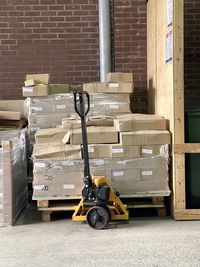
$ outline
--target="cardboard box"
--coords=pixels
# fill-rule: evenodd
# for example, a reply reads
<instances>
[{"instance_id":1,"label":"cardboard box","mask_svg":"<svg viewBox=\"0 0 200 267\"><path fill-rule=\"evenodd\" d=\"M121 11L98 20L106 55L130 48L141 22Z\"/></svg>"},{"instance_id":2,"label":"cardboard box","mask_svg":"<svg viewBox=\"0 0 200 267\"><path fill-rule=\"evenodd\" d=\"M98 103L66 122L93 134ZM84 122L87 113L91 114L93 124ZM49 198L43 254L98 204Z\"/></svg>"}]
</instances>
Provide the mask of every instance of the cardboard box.
<instances>
[{"instance_id":1,"label":"cardboard box","mask_svg":"<svg viewBox=\"0 0 200 267\"><path fill-rule=\"evenodd\" d=\"M63 184L33 184L33 198L34 200L39 199L49 199L47 200L59 199L72 198L72 197L76 198L77 197L81 197L82 189L83 186L75 184L74 181L70 181Z\"/></svg>"},{"instance_id":2,"label":"cardboard box","mask_svg":"<svg viewBox=\"0 0 200 267\"><path fill-rule=\"evenodd\" d=\"M122 103L124 102L119 103L121 102L116 103L118 102L113 103L114 101L112 102L98 102L100 103L96 102L94 108L91 108L91 112L92 114L96 113L98 117L98 114L102 114L103 115L104 113L111 114L111 116L127 113L130 113L130 105L129 101Z\"/></svg>"},{"instance_id":3,"label":"cardboard box","mask_svg":"<svg viewBox=\"0 0 200 267\"><path fill-rule=\"evenodd\" d=\"M91 173L92 173L97 170L106 170L106 171L108 170L117 169L122 167L122 159L120 158L121 159L111 158L97 158L95 159L91 159L90 161Z\"/></svg>"},{"instance_id":4,"label":"cardboard box","mask_svg":"<svg viewBox=\"0 0 200 267\"><path fill-rule=\"evenodd\" d=\"M163 117L154 115L138 114L124 114L126 115L122 115L116 116L116 119L114 121L114 125L117 129L119 131L124 132L128 132L144 130L166 130L167 124L166 125L166 121Z\"/></svg>"},{"instance_id":5,"label":"cardboard box","mask_svg":"<svg viewBox=\"0 0 200 267\"><path fill-rule=\"evenodd\" d=\"M0 110L3 111L7 111L11 112L9 111L20 112L22 115L24 111L24 100L0 100Z\"/></svg>"},{"instance_id":6,"label":"cardboard box","mask_svg":"<svg viewBox=\"0 0 200 267\"><path fill-rule=\"evenodd\" d=\"M117 159L126 158L139 158L140 156L140 146L123 146L119 144L90 144L88 147L89 156L91 159L95 159L102 158L102 159L107 158L119 158ZM112 168L111 166L110 169Z\"/></svg>"},{"instance_id":7,"label":"cardboard box","mask_svg":"<svg viewBox=\"0 0 200 267\"><path fill-rule=\"evenodd\" d=\"M116 168L111 167L113 168L111 169L122 169L124 170L133 169L149 170L156 169L164 169L168 170L168 159L161 156L157 156L159 157L145 158L130 158L118 159L118 162L116 161L115 167L116 166L118 167ZM116 164L118 163L118 165ZM112 164L113 166L113 163Z\"/></svg>"},{"instance_id":8,"label":"cardboard box","mask_svg":"<svg viewBox=\"0 0 200 267\"><path fill-rule=\"evenodd\" d=\"M49 92L50 96L52 94L69 93L71 92L70 87L70 85L68 84L50 84L49 87Z\"/></svg>"},{"instance_id":9,"label":"cardboard box","mask_svg":"<svg viewBox=\"0 0 200 267\"><path fill-rule=\"evenodd\" d=\"M35 84L41 84L48 85L49 83L49 74L27 74L26 76L26 80L34 80Z\"/></svg>"},{"instance_id":10,"label":"cardboard box","mask_svg":"<svg viewBox=\"0 0 200 267\"><path fill-rule=\"evenodd\" d=\"M112 170L111 173L111 181L114 182L122 182L122 183L126 181L127 180L132 181L134 181L132 180L137 181L141 180L141 171L138 169L133 169L125 170L115 169L117 170Z\"/></svg>"},{"instance_id":11,"label":"cardboard box","mask_svg":"<svg viewBox=\"0 0 200 267\"><path fill-rule=\"evenodd\" d=\"M113 144L108 146L110 146L110 157L115 158L136 158L140 157L140 146L123 146L119 144Z\"/></svg>"},{"instance_id":12,"label":"cardboard box","mask_svg":"<svg viewBox=\"0 0 200 267\"><path fill-rule=\"evenodd\" d=\"M37 142L34 146L33 152L32 156L38 159L49 159L56 160L75 159L82 159L81 148L81 146L79 145L66 145L53 143L37 144Z\"/></svg>"},{"instance_id":13,"label":"cardboard box","mask_svg":"<svg viewBox=\"0 0 200 267\"><path fill-rule=\"evenodd\" d=\"M23 117L21 112L7 111L0 111L0 120L9 120L13 121L11 120L17 121L21 119L23 118L21 117Z\"/></svg>"},{"instance_id":14,"label":"cardboard box","mask_svg":"<svg viewBox=\"0 0 200 267\"><path fill-rule=\"evenodd\" d=\"M36 85L34 80L32 79L28 79L30 80L26 80L24 83L25 87L31 86L35 86Z\"/></svg>"},{"instance_id":15,"label":"cardboard box","mask_svg":"<svg viewBox=\"0 0 200 267\"><path fill-rule=\"evenodd\" d=\"M79 171L83 172L83 160L73 160L69 159L65 160L60 160L42 159L34 159L34 171L33 169L34 174L39 172L39 173L43 172L46 174L50 173L53 171L59 171L59 173L63 173L65 174L68 172L74 172Z\"/></svg>"},{"instance_id":16,"label":"cardboard box","mask_svg":"<svg viewBox=\"0 0 200 267\"><path fill-rule=\"evenodd\" d=\"M24 119L18 120L1 120L1 117L0 119L0 123L1 127L9 127L13 128L20 129L26 126L26 123Z\"/></svg>"},{"instance_id":17,"label":"cardboard box","mask_svg":"<svg viewBox=\"0 0 200 267\"><path fill-rule=\"evenodd\" d=\"M132 83L124 83L121 82L117 83L109 83L107 84L108 90L107 88L108 92L117 93L133 93L134 91L134 84Z\"/></svg>"},{"instance_id":18,"label":"cardboard box","mask_svg":"<svg viewBox=\"0 0 200 267\"><path fill-rule=\"evenodd\" d=\"M169 156L169 149L168 145L157 145L159 146L153 145L155 146L141 146L141 157L146 158L151 157L155 157L160 156L168 158Z\"/></svg>"},{"instance_id":19,"label":"cardboard box","mask_svg":"<svg viewBox=\"0 0 200 267\"><path fill-rule=\"evenodd\" d=\"M94 117L89 117L87 122L87 126L93 126L97 127L102 126L114 126L114 117L108 116L92 116Z\"/></svg>"},{"instance_id":20,"label":"cardboard box","mask_svg":"<svg viewBox=\"0 0 200 267\"><path fill-rule=\"evenodd\" d=\"M85 83L87 84L83 84L83 90L88 92L89 93L132 93L134 90L134 84L132 83L96 83Z\"/></svg>"},{"instance_id":21,"label":"cardboard box","mask_svg":"<svg viewBox=\"0 0 200 267\"><path fill-rule=\"evenodd\" d=\"M107 73L107 82L110 83L110 82L112 83L116 83L120 82L125 83L133 83L133 75L134 74L130 73L114 72L112 73Z\"/></svg>"},{"instance_id":22,"label":"cardboard box","mask_svg":"<svg viewBox=\"0 0 200 267\"><path fill-rule=\"evenodd\" d=\"M62 121L62 127L67 130L76 129L81 128L81 123L80 119L68 118L64 118Z\"/></svg>"},{"instance_id":23,"label":"cardboard box","mask_svg":"<svg viewBox=\"0 0 200 267\"><path fill-rule=\"evenodd\" d=\"M36 86L28 87L24 87L22 88L23 96L23 97L27 97L42 96L47 96L49 93L49 89L48 85L34 85Z\"/></svg>"},{"instance_id":24,"label":"cardboard box","mask_svg":"<svg viewBox=\"0 0 200 267\"><path fill-rule=\"evenodd\" d=\"M75 90L82 91L82 85L80 84L76 85L66 84L50 84L50 88L49 90L50 92L48 93L53 94L69 93Z\"/></svg>"},{"instance_id":25,"label":"cardboard box","mask_svg":"<svg viewBox=\"0 0 200 267\"><path fill-rule=\"evenodd\" d=\"M122 159L121 166L119 164L118 168L111 170L111 178L110 182L114 189L120 192L121 195L142 194L162 194L169 195L170 193L168 182L168 162L165 158L161 157L154 157L156 158L142 159L132 159L128 160L126 159Z\"/></svg>"},{"instance_id":26,"label":"cardboard box","mask_svg":"<svg viewBox=\"0 0 200 267\"><path fill-rule=\"evenodd\" d=\"M154 179L154 177L153 176L147 180L137 179L130 179L133 177L130 177L131 173L130 171L130 174L126 171L126 176L124 180L122 179L115 179L118 177L112 177L110 181L111 185L112 185L113 189L119 192L121 196L127 196L136 195L140 196L149 195L170 195L170 192L167 177L163 177L166 179L157 180L159 179Z\"/></svg>"},{"instance_id":27,"label":"cardboard box","mask_svg":"<svg viewBox=\"0 0 200 267\"><path fill-rule=\"evenodd\" d=\"M53 171L47 174L46 174L43 172L39 173L41 172L34 173L34 184L64 184L70 181L71 184L72 182L77 185L80 184L83 186L83 176L84 176L82 171L69 172L65 173L58 171Z\"/></svg>"},{"instance_id":28,"label":"cardboard box","mask_svg":"<svg viewBox=\"0 0 200 267\"><path fill-rule=\"evenodd\" d=\"M133 145L153 145L170 144L171 139L170 134L168 131L160 131L146 130L148 131L144 131L126 132L120 132L120 142L121 144L126 146Z\"/></svg>"},{"instance_id":29,"label":"cardboard box","mask_svg":"<svg viewBox=\"0 0 200 267\"><path fill-rule=\"evenodd\" d=\"M110 156L110 148L109 144L91 144L89 145L88 146L89 158L93 159L96 158L109 158Z\"/></svg>"},{"instance_id":30,"label":"cardboard box","mask_svg":"<svg viewBox=\"0 0 200 267\"><path fill-rule=\"evenodd\" d=\"M114 119L113 117L105 116L91 116L93 117L88 117L88 120L86 122L87 127L92 126L113 126L114 124ZM64 118L62 121L62 126L63 128L68 130L81 128L81 123L80 119L70 118Z\"/></svg>"},{"instance_id":31,"label":"cardboard box","mask_svg":"<svg viewBox=\"0 0 200 267\"><path fill-rule=\"evenodd\" d=\"M62 140L66 133L66 130L61 128L51 128L47 129L41 129L37 131L35 135L35 139L37 143L58 143L62 144Z\"/></svg>"},{"instance_id":32,"label":"cardboard box","mask_svg":"<svg viewBox=\"0 0 200 267\"><path fill-rule=\"evenodd\" d=\"M117 93L90 93L90 111L89 116L112 116L112 117L123 113L130 113L130 95L125 93L115 94Z\"/></svg>"},{"instance_id":33,"label":"cardboard box","mask_svg":"<svg viewBox=\"0 0 200 267\"><path fill-rule=\"evenodd\" d=\"M35 126L33 125L40 125L45 127L43 128L51 128L52 126L53 125L62 125L62 119L68 115L64 114L48 114L40 115L36 114L32 114L28 116L28 121L29 125ZM51 127L48 127L48 125L51 126Z\"/></svg>"},{"instance_id":34,"label":"cardboard box","mask_svg":"<svg viewBox=\"0 0 200 267\"><path fill-rule=\"evenodd\" d=\"M124 93L117 94L115 93L105 93L101 92L103 93L90 93L90 106L91 108L95 108L95 104L96 105L100 103L103 105L106 105L104 104L108 103L108 105L113 104L119 104L126 103L130 103L130 94Z\"/></svg>"},{"instance_id":35,"label":"cardboard box","mask_svg":"<svg viewBox=\"0 0 200 267\"><path fill-rule=\"evenodd\" d=\"M59 114L63 113L67 114L68 112L67 105L65 100L61 100L59 101L49 102L45 101L43 102L41 101L40 103L32 104L29 107L31 115L32 114Z\"/></svg>"},{"instance_id":36,"label":"cardboard box","mask_svg":"<svg viewBox=\"0 0 200 267\"><path fill-rule=\"evenodd\" d=\"M77 172L69 172L65 173L55 172L50 172L49 174L45 173L35 173L34 175L33 190L34 188L33 197L35 199L44 198L46 197L47 199L60 198L74 197L81 196L82 189L84 185L83 180L83 172L79 172L75 171Z\"/></svg>"},{"instance_id":37,"label":"cardboard box","mask_svg":"<svg viewBox=\"0 0 200 267\"><path fill-rule=\"evenodd\" d=\"M87 127L87 130L88 144L99 144L114 143L118 143L118 131L113 127L96 127L90 126L92 127ZM82 144L82 130L80 129L72 129L66 134L62 141L64 145L65 144L68 143L76 145L77 144Z\"/></svg>"},{"instance_id":38,"label":"cardboard box","mask_svg":"<svg viewBox=\"0 0 200 267\"><path fill-rule=\"evenodd\" d=\"M63 117L66 117L66 114L46 114L44 115L32 114L28 116L29 131L34 133L35 132L40 129L55 128L62 125L62 121Z\"/></svg>"}]
</instances>

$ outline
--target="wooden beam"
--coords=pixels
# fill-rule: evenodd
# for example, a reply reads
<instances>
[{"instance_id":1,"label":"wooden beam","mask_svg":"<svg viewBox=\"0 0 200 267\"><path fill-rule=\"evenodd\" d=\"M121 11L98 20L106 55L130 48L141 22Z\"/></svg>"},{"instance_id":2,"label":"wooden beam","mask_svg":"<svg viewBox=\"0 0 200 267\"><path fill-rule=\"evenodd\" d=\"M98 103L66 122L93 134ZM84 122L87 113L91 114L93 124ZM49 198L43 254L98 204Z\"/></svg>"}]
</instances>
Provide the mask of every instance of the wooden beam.
<instances>
[{"instance_id":1,"label":"wooden beam","mask_svg":"<svg viewBox=\"0 0 200 267\"><path fill-rule=\"evenodd\" d=\"M184 4L182 0L174 0L173 3L173 62L174 96L174 143L184 143Z\"/></svg>"},{"instance_id":2,"label":"wooden beam","mask_svg":"<svg viewBox=\"0 0 200 267\"><path fill-rule=\"evenodd\" d=\"M174 183L174 208L177 209L185 209L186 205L186 201L185 184L185 158L183 154L173 154L173 158L174 174L173 185Z\"/></svg>"},{"instance_id":3,"label":"wooden beam","mask_svg":"<svg viewBox=\"0 0 200 267\"><path fill-rule=\"evenodd\" d=\"M191 215L200 215L200 209L178 209L174 211L178 214Z\"/></svg>"},{"instance_id":4,"label":"wooden beam","mask_svg":"<svg viewBox=\"0 0 200 267\"><path fill-rule=\"evenodd\" d=\"M177 220L200 220L200 209L178 209L174 210L174 219Z\"/></svg>"},{"instance_id":5,"label":"wooden beam","mask_svg":"<svg viewBox=\"0 0 200 267\"><path fill-rule=\"evenodd\" d=\"M191 153L200 153L200 143L188 143L184 144L175 144L173 147L173 152L178 154Z\"/></svg>"}]
</instances>

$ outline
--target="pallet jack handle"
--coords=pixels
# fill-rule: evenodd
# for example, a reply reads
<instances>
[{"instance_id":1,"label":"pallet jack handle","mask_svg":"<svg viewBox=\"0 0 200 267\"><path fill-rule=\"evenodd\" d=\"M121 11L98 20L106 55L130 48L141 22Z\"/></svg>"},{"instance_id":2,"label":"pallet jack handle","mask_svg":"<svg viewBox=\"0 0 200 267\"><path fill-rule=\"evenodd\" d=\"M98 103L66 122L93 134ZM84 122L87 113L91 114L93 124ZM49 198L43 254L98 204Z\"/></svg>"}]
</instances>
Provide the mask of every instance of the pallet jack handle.
<instances>
[{"instance_id":1,"label":"pallet jack handle","mask_svg":"<svg viewBox=\"0 0 200 267\"><path fill-rule=\"evenodd\" d=\"M82 137L83 149L84 169L84 183L87 188L92 187L92 178L90 172L89 156L88 149L87 129L86 126L86 117L90 110L90 98L88 92L84 91L74 91L74 106L75 110L80 117L81 119Z\"/></svg>"}]
</instances>

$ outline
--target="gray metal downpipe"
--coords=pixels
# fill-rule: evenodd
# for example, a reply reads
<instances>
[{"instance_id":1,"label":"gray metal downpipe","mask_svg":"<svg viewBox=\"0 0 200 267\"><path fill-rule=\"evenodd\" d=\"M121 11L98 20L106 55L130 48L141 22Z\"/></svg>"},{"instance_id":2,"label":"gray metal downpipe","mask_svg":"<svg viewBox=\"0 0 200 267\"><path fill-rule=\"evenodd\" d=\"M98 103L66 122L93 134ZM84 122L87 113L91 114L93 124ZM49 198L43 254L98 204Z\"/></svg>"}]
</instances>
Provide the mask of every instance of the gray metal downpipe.
<instances>
[{"instance_id":1,"label":"gray metal downpipe","mask_svg":"<svg viewBox=\"0 0 200 267\"><path fill-rule=\"evenodd\" d=\"M100 60L100 81L102 82L106 82L106 74L111 71L111 43L110 24L110 1L108 0L98 0L99 8L99 40Z\"/></svg>"}]
</instances>

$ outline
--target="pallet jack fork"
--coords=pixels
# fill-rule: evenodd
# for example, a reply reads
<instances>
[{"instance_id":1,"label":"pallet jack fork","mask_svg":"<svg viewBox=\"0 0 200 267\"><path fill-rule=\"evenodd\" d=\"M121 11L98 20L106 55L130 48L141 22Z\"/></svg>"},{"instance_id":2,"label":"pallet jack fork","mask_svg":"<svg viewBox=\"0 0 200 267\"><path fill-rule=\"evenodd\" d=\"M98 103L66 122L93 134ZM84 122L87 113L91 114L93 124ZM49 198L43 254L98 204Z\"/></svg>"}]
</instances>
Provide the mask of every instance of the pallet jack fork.
<instances>
[{"instance_id":1,"label":"pallet jack fork","mask_svg":"<svg viewBox=\"0 0 200 267\"><path fill-rule=\"evenodd\" d=\"M75 110L81 119L82 137L83 148L84 168L84 186L82 192L82 198L79 204L75 207L75 211L72 217L72 221L86 221L88 225L95 229L100 230L106 227L109 222L115 220L128 220L129 216L127 206L123 204L119 197L119 193L114 191L108 181L106 177L102 176L91 176L90 171L89 159L88 148L87 131L86 126L86 117L90 109L90 98L88 92L82 91L84 92L74 92L74 104Z\"/></svg>"}]
</instances>

